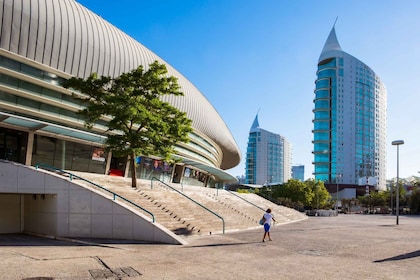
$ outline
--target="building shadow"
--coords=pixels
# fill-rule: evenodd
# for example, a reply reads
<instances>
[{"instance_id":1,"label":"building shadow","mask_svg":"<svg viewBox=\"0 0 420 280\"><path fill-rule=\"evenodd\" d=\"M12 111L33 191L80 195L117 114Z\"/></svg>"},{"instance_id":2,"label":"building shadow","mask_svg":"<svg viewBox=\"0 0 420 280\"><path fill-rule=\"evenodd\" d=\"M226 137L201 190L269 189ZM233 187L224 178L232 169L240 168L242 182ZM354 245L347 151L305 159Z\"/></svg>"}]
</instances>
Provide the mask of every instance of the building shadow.
<instances>
[{"instance_id":1,"label":"building shadow","mask_svg":"<svg viewBox=\"0 0 420 280\"><path fill-rule=\"evenodd\" d=\"M55 247L59 247L66 246L70 247L79 246L94 246L114 248L118 248L111 245L138 244L159 244L155 243L141 241L131 240L110 239L88 238L51 238L20 233L16 234L0 234L0 247L5 246L14 246L18 247L23 246Z\"/></svg>"},{"instance_id":2,"label":"building shadow","mask_svg":"<svg viewBox=\"0 0 420 280\"><path fill-rule=\"evenodd\" d=\"M216 247L233 246L243 245L256 244L265 244L260 241L258 242L246 242L228 243L222 243L210 244L198 245L194 245L188 246L188 245L182 248L191 248L208 247Z\"/></svg>"},{"instance_id":3,"label":"building shadow","mask_svg":"<svg viewBox=\"0 0 420 280\"><path fill-rule=\"evenodd\" d=\"M408 253L404 254L403 254L388 258L380 260L373 261L376 263L391 261L396 261L413 258L418 257L420 257L420 250L419 250Z\"/></svg>"}]
</instances>

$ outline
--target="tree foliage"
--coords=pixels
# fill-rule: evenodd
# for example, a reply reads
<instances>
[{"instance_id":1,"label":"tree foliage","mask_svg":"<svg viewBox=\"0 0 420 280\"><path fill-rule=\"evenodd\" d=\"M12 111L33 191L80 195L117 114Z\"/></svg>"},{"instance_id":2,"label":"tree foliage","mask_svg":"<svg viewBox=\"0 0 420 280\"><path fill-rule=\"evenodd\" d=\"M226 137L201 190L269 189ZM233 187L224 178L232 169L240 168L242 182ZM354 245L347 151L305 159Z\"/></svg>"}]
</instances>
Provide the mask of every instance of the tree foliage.
<instances>
[{"instance_id":1,"label":"tree foliage","mask_svg":"<svg viewBox=\"0 0 420 280\"><path fill-rule=\"evenodd\" d=\"M306 206L314 208L323 208L328 207L330 198L331 198L322 181L316 181L312 179L302 182L297 180L291 179L286 183L280 186L276 187L273 193L273 197L277 198L278 203L287 204L287 206L293 205L293 207L297 207Z\"/></svg>"},{"instance_id":2,"label":"tree foliage","mask_svg":"<svg viewBox=\"0 0 420 280\"><path fill-rule=\"evenodd\" d=\"M276 196L284 198L287 198L294 202L300 202L304 204L304 205L308 205L309 204L312 198L312 194L310 190L307 185L303 182L297 180L291 179L280 187L276 189Z\"/></svg>"},{"instance_id":3,"label":"tree foliage","mask_svg":"<svg viewBox=\"0 0 420 280\"><path fill-rule=\"evenodd\" d=\"M73 77L64 83L64 87L80 91L72 95L81 101L84 108L78 112L85 120L86 127L91 128L99 120L104 117L110 118L107 125L109 134L106 141L107 149L119 156L130 156L130 166L132 177L132 186L136 188L136 178L135 157L139 155L145 156L156 155L169 160L174 151L174 145L179 142L189 142L188 134L192 131L191 125L192 121L186 117L186 113L180 111L169 103L164 101L160 98L167 95L183 96L176 78L168 75L166 66L154 61L146 72L142 65L129 72L113 78L103 76L99 77L94 73L85 79Z\"/></svg>"},{"instance_id":4,"label":"tree foliage","mask_svg":"<svg viewBox=\"0 0 420 280\"><path fill-rule=\"evenodd\" d=\"M410 210L412 214L420 214L420 189L416 187L412 193L410 197Z\"/></svg>"},{"instance_id":5,"label":"tree foliage","mask_svg":"<svg viewBox=\"0 0 420 280\"><path fill-rule=\"evenodd\" d=\"M361 205L365 207L372 213L374 212L374 207L378 207L389 206L390 196L390 192L388 191L379 191L377 192L373 191L369 193L369 195L360 196L358 197L358 201Z\"/></svg>"},{"instance_id":6,"label":"tree foliage","mask_svg":"<svg viewBox=\"0 0 420 280\"><path fill-rule=\"evenodd\" d=\"M329 208L331 207L331 196L328 191L325 187L324 183L322 181L318 181L314 180L310 180L305 181L311 188L313 193L314 193L311 205L313 209L314 208L320 209Z\"/></svg>"}]
</instances>

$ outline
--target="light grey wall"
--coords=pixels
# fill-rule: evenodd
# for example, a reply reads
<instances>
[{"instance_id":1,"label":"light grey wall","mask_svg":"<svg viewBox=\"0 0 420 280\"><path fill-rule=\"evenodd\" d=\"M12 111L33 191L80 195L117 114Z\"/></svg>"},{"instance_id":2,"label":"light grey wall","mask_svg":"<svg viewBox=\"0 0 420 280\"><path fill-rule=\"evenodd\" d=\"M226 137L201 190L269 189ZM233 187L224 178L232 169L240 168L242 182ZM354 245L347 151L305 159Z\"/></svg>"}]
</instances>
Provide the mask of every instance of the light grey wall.
<instances>
[{"instance_id":1,"label":"light grey wall","mask_svg":"<svg viewBox=\"0 0 420 280\"><path fill-rule=\"evenodd\" d=\"M344 190L340 191L339 198L348 199L355 198L356 196L356 189L352 188L345 188Z\"/></svg>"},{"instance_id":2,"label":"light grey wall","mask_svg":"<svg viewBox=\"0 0 420 280\"><path fill-rule=\"evenodd\" d=\"M104 238L138 240L174 244L182 244L186 242L158 223L152 223L150 217L137 210L117 201L92 188L82 186L75 181L71 181L67 178L53 173L12 162L0 160L0 208L4 206L1 202L13 197L8 202L10 211L4 212L4 219L9 221L3 225L8 232L31 232L39 234L66 237ZM40 198L42 193L45 198Z\"/></svg>"}]
</instances>

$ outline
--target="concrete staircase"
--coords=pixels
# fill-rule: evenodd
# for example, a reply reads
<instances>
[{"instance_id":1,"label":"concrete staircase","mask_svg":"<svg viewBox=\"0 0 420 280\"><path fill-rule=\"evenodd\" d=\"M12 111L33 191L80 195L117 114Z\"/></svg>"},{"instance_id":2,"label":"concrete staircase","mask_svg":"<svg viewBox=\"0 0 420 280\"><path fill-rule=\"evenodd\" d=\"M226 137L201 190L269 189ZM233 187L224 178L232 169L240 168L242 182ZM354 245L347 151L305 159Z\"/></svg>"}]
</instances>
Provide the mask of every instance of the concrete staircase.
<instances>
[{"instance_id":1,"label":"concrete staircase","mask_svg":"<svg viewBox=\"0 0 420 280\"><path fill-rule=\"evenodd\" d=\"M192 186L182 186L178 184L169 184L178 191L172 190L159 181L153 181L153 189L151 180L137 180L137 188L133 189L131 185L131 178L127 178L79 172L71 172L74 174L91 181L129 200L153 213L157 222L177 234L183 235L211 234L239 230L251 229L261 226L257 223L267 208L271 208L277 222L276 225L306 219L306 215L292 209L277 205L255 194L243 194L224 190ZM79 181L83 184L89 183Z\"/></svg>"}]
</instances>

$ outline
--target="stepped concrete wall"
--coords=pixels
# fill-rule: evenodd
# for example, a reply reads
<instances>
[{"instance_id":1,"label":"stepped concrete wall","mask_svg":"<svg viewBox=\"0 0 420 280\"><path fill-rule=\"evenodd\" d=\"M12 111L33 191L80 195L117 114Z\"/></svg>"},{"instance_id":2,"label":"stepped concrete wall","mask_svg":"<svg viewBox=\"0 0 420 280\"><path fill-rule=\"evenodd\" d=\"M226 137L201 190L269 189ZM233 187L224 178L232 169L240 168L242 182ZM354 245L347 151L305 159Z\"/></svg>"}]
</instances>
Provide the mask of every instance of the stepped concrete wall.
<instances>
[{"instance_id":1,"label":"stepped concrete wall","mask_svg":"<svg viewBox=\"0 0 420 280\"><path fill-rule=\"evenodd\" d=\"M136 189L131 188L131 178L127 178L88 173L77 172L79 176L90 180L125 197L155 214L157 222L179 235L218 234L224 232L252 229L262 227L257 223L267 208L271 208L276 220L276 225L299 221L308 218L305 214L289 208L275 204L255 194L235 193L224 190L176 184L170 185L178 191L172 190L158 181L153 181L153 188L151 181L143 180L138 180ZM183 196L182 193L210 210L214 213L209 212Z\"/></svg>"},{"instance_id":2,"label":"stepped concrete wall","mask_svg":"<svg viewBox=\"0 0 420 280\"><path fill-rule=\"evenodd\" d=\"M10 233L25 232L58 237L71 237L123 239L172 244L185 244L184 240L159 224L151 222L151 217L130 206L119 201L115 201L101 192L87 186L83 186L79 182L54 173L8 161L0 160L0 221L0 233Z\"/></svg>"}]
</instances>

